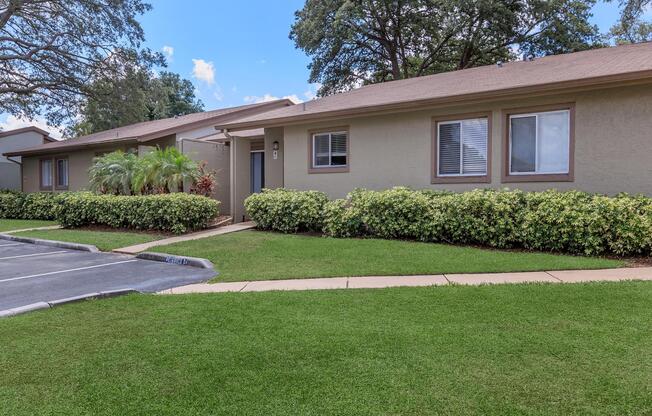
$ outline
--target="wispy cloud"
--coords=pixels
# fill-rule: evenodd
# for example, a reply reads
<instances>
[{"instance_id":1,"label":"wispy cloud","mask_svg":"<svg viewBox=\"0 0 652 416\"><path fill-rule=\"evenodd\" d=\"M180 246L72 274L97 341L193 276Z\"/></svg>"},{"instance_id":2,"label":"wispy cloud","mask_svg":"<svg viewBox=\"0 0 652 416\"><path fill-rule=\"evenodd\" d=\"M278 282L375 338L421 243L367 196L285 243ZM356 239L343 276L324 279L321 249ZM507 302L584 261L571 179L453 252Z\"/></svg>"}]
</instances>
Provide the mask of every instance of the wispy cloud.
<instances>
[{"instance_id":1,"label":"wispy cloud","mask_svg":"<svg viewBox=\"0 0 652 416\"><path fill-rule=\"evenodd\" d=\"M172 46L164 45L161 50L169 62L173 61L174 49Z\"/></svg>"},{"instance_id":2,"label":"wispy cloud","mask_svg":"<svg viewBox=\"0 0 652 416\"><path fill-rule=\"evenodd\" d=\"M267 93L261 96L244 96L244 102L249 103L260 103L278 100L282 98ZM291 95L287 95L282 97L284 99L289 99L296 103L300 103L303 101L295 94Z\"/></svg>"},{"instance_id":3,"label":"wispy cloud","mask_svg":"<svg viewBox=\"0 0 652 416\"><path fill-rule=\"evenodd\" d=\"M3 131L7 131L21 128L31 126L35 126L49 132L51 136L60 139L63 135L61 129L55 128L47 125L46 121L42 118L38 117L34 120L30 120L17 117L13 115L8 115L4 122L0 122L0 127Z\"/></svg>"},{"instance_id":4,"label":"wispy cloud","mask_svg":"<svg viewBox=\"0 0 652 416\"><path fill-rule=\"evenodd\" d=\"M208 62L202 59L192 59L194 65L193 70L193 76L197 79L205 82L210 85L214 84L215 80L215 73L214 66L213 62Z\"/></svg>"}]
</instances>

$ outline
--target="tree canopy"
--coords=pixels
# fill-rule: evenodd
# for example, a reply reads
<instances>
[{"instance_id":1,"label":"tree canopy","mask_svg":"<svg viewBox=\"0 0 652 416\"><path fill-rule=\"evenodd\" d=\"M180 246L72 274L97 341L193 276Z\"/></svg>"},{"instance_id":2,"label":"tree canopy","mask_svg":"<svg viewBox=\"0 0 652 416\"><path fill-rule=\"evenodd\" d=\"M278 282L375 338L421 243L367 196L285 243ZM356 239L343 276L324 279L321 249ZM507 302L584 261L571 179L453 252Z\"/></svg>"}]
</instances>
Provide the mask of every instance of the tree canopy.
<instances>
[{"instance_id":1,"label":"tree canopy","mask_svg":"<svg viewBox=\"0 0 652 416\"><path fill-rule=\"evenodd\" d=\"M203 111L204 105L201 100L196 98L193 84L189 80L181 78L178 74L169 72L162 72L156 75L149 71L131 68L125 75L118 78L98 80L90 85L91 96L81 108L80 119L68 132L70 136L80 136L145 121L155 120Z\"/></svg>"},{"instance_id":2,"label":"tree canopy","mask_svg":"<svg viewBox=\"0 0 652 416\"><path fill-rule=\"evenodd\" d=\"M0 112L7 112L20 117L32 118L43 114L51 124L58 125L75 117L84 98L93 92L86 88L93 80L123 75L125 68L136 66L147 68L155 64L165 64L162 55L140 47L145 35L136 17L152 8L149 4L139 0L0 0Z\"/></svg>"},{"instance_id":3,"label":"tree canopy","mask_svg":"<svg viewBox=\"0 0 652 416\"><path fill-rule=\"evenodd\" d=\"M296 46L310 56L310 82L323 84L318 94L324 95L347 90L360 85L419 76L511 60L520 55L537 56L572 52L602 45L597 27L588 22L595 0L307 0L303 9L297 11L290 35Z\"/></svg>"}]
</instances>

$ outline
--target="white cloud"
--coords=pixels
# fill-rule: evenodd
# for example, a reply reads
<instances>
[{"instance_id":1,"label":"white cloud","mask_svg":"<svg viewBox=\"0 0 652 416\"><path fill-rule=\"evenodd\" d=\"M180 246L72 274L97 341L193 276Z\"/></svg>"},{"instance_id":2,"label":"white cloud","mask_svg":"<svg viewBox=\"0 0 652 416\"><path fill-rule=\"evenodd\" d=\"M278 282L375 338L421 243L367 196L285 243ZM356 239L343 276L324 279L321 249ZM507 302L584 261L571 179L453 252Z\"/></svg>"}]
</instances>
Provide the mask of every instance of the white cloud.
<instances>
[{"instance_id":1,"label":"white cloud","mask_svg":"<svg viewBox=\"0 0 652 416\"><path fill-rule=\"evenodd\" d=\"M224 95L219 85L213 93L213 97L218 101L222 101L224 99Z\"/></svg>"},{"instance_id":2,"label":"white cloud","mask_svg":"<svg viewBox=\"0 0 652 416\"><path fill-rule=\"evenodd\" d=\"M168 60L171 61L173 60L174 50L175 49L171 46L166 45L162 47L162 51Z\"/></svg>"},{"instance_id":3,"label":"white cloud","mask_svg":"<svg viewBox=\"0 0 652 416\"><path fill-rule=\"evenodd\" d=\"M243 100L247 103L260 103L273 101L281 99L279 97L272 95L268 93L261 96L245 96ZM304 102L295 94L291 95L287 95L282 97L284 99L289 99L296 103Z\"/></svg>"},{"instance_id":4,"label":"white cloud","mask_svg":"<svg viewBox=\"0 0 652 416\"><path fill-rule=\"evenodd\" d=\"M34 126L49 132L52 137L59 139L62 137L62 130L54 127L48 126L46 122L43 118L39 117L31 121L27 119L19 118L13 115L8 115L4 122L0 122L0 128L3 131L7 131L21 128L25 127Z\"/></svg>"},{"instance_id":5,"label":"white cloud","mask_svg":"<svg viewBox=\"0 0 652 416\"><path fill-rule=\"evenodd\" d=\"M202 59L192 59L194 65L193 70L193 76L199 80L203 81L210 85L214 84L215 80L215 73L214 66L213 62L207 62Z\"/></svg>"},{"instance_id":6,"label":"white cloud","mask_svg":"<svg viewBox=\"0 0 652 416\"><path fill-rule=\"evenodd\" d=\"M317 91L322 87L322 83L313 83L315 84L311 84L308 90L304 92L304 97L308 100L313 100L317 98Z\"/></svg>"},{"instance_id":7,"label":"white cloud","mask_svg":"<svg viewBox=\"0 0 652 416\"><path fill-rule=\"evenodd\" d=\"M267 63L266 59L261 59L258 61L258 65L259 64L263 65Z\"/></svg>"},{"instance_id":8,"label":"white cloud","mask_svg":"<svg viewBox=\"0 0 652 416\"><path fill-rule=\"evenodd\" d=\"M266 94L262 96L245 96L243 100L247 103L259 103L272 101L280 99L279 98L270 94Z\"/></svg>"}]
</instances>

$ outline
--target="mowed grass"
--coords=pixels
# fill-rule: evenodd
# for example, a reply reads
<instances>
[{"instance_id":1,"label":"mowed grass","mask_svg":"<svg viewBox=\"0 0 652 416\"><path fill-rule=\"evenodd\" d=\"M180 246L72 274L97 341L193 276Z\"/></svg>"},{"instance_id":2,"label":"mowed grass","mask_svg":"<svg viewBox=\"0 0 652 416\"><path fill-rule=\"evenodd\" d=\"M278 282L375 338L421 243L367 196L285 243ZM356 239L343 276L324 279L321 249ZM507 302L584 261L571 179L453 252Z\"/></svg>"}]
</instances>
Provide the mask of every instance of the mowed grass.
<instances>
[{"instance_id":1,"label":"mowed grass","mask_svg":"<svg viewBox=\"0 0 652 416\"><path fill-rule=\"evenodd\" d=\"M58 224L53 221L31 220L9 219L0 219L0 232L41 227L54 226Z\"/></svg>"},{"instance_id":2,"label":"mowed grass","mask_svg":"<svg viewBox=\"0 0 652 416\"><path fill-rule=\"evenodd\" d=\"M644 415L652 413L652 308L652 282L630 282L560 285L463 286L369 290L246 293L175 296L135 296L80 303L0 320L0 414L13 416L43 414L82 415L583 415Z\"/></svg>"},{"instance_id":3,"label":"mowed grass","mask_svg":"<svg viewBox=\"0 0 652 416\"><path fill-rule=\"evenodd\" d=\"M156 234L132 232L118 231L80 230L82 229L62 229L58 230L48 230L32 231L17 233L14 235L35 238L94 245L102 251L110 251L114 249L145 243L165 238L165 236Z\"/></svg>"},{"instance_id":4,"label":"mowed grass","mask_svg":"<svg viewBox=\"0 0 652 416\"><path fill-rule=\"evenodd\" d=\"M438 244L372 239L338 239L298 235L291 235L254 231L245 231L203 239L156 247L150 250L162 252L210 259L221 274L215 281L233 281L348 276L383 275L411 275L453 273L498 272L610 268L622 266L623 262L609 259L558 255L544 253L490 250Z\"/></svg>"}]
</instances>

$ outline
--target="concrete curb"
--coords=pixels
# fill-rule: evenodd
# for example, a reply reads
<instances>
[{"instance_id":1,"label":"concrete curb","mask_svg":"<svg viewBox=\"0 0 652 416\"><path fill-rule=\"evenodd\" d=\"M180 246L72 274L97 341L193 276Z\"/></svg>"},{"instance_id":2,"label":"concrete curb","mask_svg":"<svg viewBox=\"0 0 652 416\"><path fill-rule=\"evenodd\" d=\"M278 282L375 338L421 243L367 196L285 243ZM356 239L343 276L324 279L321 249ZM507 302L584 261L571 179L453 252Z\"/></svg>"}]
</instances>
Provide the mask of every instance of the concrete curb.
<instances>
[{"instance_id":1,"label":"concrete curb","mask_svg":"<svg viewBox=\"0 0 652 416\"><path fill-rule=\"evenodd\" d=\"M22 237L6 234L0 234L0 239L19 242L52 247L75 250L96 253L101 251L95 246L91 245L74 243L58 241L37 239L33 238Z\"/></svg>"},{"instance_id":2,"label":"concrete curb","mask_svg":"<svg viewBox=\"0 0 652 416\"><path fill-rule=\"evenodd\" d=\"M136 258L146 260L155 261L184 266L194 267L206 269L213 269L214 267L213 263L206 259L173 255L162 253L145 252L137 255Z\"/></svg>"},{"instance_id":3,"label":"concrete curb","mask_svg":"<svg viewBox=\"0 0 652 416\"><path fill-rule=\"evenodd\" d=\"M135 293L141 293L135 289L127 288L129 289L124 289L91 293L81 295L67 298L64 298L47 302L39 302L32 304L0 311L0 318L5 318L39 310L52 308L71 303L79 302L94 299L99 299L110 298Z\"/></svg>"}]
</instances>

